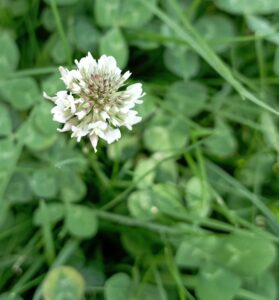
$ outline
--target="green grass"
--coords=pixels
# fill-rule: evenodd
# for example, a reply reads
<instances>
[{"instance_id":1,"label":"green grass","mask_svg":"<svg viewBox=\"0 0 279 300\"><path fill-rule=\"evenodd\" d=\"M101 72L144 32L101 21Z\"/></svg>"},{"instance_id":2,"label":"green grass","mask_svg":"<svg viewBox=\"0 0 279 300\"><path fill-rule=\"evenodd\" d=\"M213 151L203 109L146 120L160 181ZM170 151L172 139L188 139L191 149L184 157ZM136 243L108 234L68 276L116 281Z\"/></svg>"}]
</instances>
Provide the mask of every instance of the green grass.
<instances>
[{"instance_id":1,"label":"green grass","mask_svg":"<svg viewBox=\"0 0 279 300\"><path fill-rule=\"evenodd\" d=\"M0 300L44 299L57 300L101 299L110 300L277 300L279 293L277 285L278 279L279 208L278 123L278 49L279 45L278 6L276 1L266 0L265 11L261 11L261 0L256 0L253 7L245 0L237 0L238 5L231 7L229 0L204 1L196 0L116 0L112 1L96 0L22 0L10 1L0 0L0 270ZM89 52L97 58L103 54L113 55L123 69L132 71L131 83L142 82L145 93L144 102L138 109L144 120L131 131L122 130L122 138L111 146L101 142L95 154L88 140L77 143L66 133L58 133L50 112L52 105L42 97L43 90L51 95L64 88L58 73L58 65L74 68L74 61Z\"/></svg>"}]
</instances>

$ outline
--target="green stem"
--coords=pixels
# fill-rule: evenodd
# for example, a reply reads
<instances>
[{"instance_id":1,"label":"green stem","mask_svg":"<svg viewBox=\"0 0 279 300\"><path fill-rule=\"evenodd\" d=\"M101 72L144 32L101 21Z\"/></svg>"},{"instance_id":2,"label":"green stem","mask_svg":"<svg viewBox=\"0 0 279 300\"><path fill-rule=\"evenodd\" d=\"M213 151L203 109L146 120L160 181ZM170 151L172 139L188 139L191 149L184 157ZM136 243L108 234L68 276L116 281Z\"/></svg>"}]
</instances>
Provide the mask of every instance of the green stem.
<instances>
[{"instance_id":1,"label":"green stem","mask_svg":"<svg viewBox=\"0 0 279 300\"><path fill-rule=\"evenodd\" d=\"M186 152L184 151L190 151L203 142L203 140L200 141L187 147L182 149L179 151L173 154L171 154L163 159L157 162L154 167L150 169L146 172L140 177L136 180L131 183L131 185L109 202L100 209L105 210L109 210L119 204L125 199L126 199L129 194L138 184L141 180L147 176L156 169L160 165L164 162L171 159L178 157L183 154Z\"/></svg>"},{"instance_id":2,"label":"green stem","mask_svg":"<svg viewBox=\"0 0 279 300\"><path fill-rule=\"evenodd\" d=\"M51 0L51 7L52 11L56 24L57 29L59 33L61 39L63 43L64 49L67 55L67 56L69 67L72 63L72 52L62 24L59 12L56 4L56 0Z\"/></svg>"},{"instance_id":3,"label":"green stem","mask_svg":"<svg viewBox=\"0 0 279 300\"><path fill-rule=\"evenodd\" d=\"M48 212L47 207L44 201L40 201L40 209L42 212L42 218L43 216L42 224L42 228L41 226L42 231L45 253L49 265L51 265L52 264L55 258L55 248L54 241L52 233L52 227L50 222L50 218Z\"/></svg>"}]
</instances>

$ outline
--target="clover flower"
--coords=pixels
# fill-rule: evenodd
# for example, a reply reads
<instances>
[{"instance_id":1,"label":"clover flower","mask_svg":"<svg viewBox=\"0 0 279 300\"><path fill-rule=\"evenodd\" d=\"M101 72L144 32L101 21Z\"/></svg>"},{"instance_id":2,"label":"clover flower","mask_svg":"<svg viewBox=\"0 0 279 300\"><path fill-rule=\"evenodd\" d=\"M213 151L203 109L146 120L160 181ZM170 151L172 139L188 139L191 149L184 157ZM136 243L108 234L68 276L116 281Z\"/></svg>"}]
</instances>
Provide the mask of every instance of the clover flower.
<instances>
[{"instance_id":1,"label":"clover flower","mask_svg":"<svg viewBox=\"0 0 279 300\"><path fill-rule=\"evenodd\" d=\"M51 111L53 115L53 120L64 124L63 129L57 129L61 132L72 131L71 137L75 137L79 143L82 137L88 136L96 153L97 145L99 138L103 139L109 144L117 140L122 136L119 127L124 126L131 130L133 125L141 121L141 117L137 116L137 111L133 110L136 104L142 103L141 99L144 95L141 84L137 83L130 85L125 88L125 82L132 74L128 71L122 75L121 70L117 67L116 60L111 56L102 55L97 62L89 52L88 55L79 61L75 60L77 67L75 70L69 70L63 67L58 68L61 74L61 78L66 86L65 90L57 92L54 97L50 97L44 92L44 97L53 101L55 104Z\"/></svg>"}]
</instances>

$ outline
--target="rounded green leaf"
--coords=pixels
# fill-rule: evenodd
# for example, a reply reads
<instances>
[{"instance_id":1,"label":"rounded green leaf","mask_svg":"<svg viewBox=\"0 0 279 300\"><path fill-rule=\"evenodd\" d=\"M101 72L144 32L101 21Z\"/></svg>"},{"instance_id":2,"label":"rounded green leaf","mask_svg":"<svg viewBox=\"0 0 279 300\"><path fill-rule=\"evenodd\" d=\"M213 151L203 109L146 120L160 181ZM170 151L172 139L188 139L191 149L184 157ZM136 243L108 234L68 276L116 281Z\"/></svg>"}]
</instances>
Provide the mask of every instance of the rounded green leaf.
<instances>
[{"instance_id":1,"label":"rounded green leaf","mask_svg":"<svg viewBox=\"0 0 279 300\"><path fill-rule=\"evenodd\" d=\"M116 143L113 143L109 145L108 146L108 155L110 159L115 160L126 161L133 158L135 156L139 149L139 144L138 137L134 135L135 136L131 136L125 135Z\"/></svg>"},{"instance_id":2,"label":"rounded green leaf","mask_svg":"<svg viewBox=\"0 0 279 300\"><path fill-rule=\"evenodd\" d=\"M67 60L67 52L65 51L65 47L63 42L62 40L57 38L55 41L53 46L50 51L50 54L54 62L58 64L62 64L66 62Z\"/></svg>"},{"instance_id":3,"label":"rounded green leaf","mask_svg":"<svg viewBox=\"0 0 279 300\"><path fill-rule=\"evenodd\" d=\"M47 94L51 96L55 94L57 91L65 89L65 86L62 80L61 81L61 76L59 72L57 71L43 80L42 83L42 90L46 92Z\"/></svg>"},{"instance_id":4,"label":"rounded green leaf","mask_svg":"<svg viewBox=\"0 0 279 300\"><path fill-rule=\"evenodd\" d=\"M275 156L271 153L266 153L265 151L259 152L252 155L243 161L243 165L236 174L237 179L243 184L249 187L253 188L256 183L259 187L266 183L268 184L272 175L272 167L275 162Z\"/></svg>"},{"instance_id":5,"label":"rounded green leaf","mask_svg":"<svg viewBox=\"0 0 279 300\"><path fill-rule=\"evenodd\" d=\"M137 29L135 29L128 32L135 35L135 39L131 40L130 44L134 45L143 50L152 50L158 48L160 45L158 41L150 39L150 40L145 38L141 38L140 33L138 37L137 34ZM159 31L160 33L161 23L161 22L157 20L154 20L145 25L144 30L144 34L149 35L156 35Z\"/></svg>"},{"instance_id":6,"label":"rounded green leaf","mask_svg":"<svg viewBox=\"0 0 279 300\"><path fill-rule=\"evenodd\" d=\"M4 104L0 103L0 136L2 135L4 136L9 135L12 131L12 123L10 114L9 110Z\"/></svg>"},{"instance_id":7,"label":"rounded green leaf","mask_svg":"<svg viewBox=\"0 0 279 300\"><path fill-rule=\"evenodd\" d=\"M59 178L61 179L59 180L60 186L60 194L63 201L68 202L75 202L79 201L85 196L86 192L86 186L81 178L75 173L70 169L69 170L65 169L62 169ZM60 167L60 165L57 166Z\"/></svg>"},{"instance_id":8,"label":"rounded green leaf","mask_svg":"<svg viewBox=\"0 0 279 300\"><path fill-rule=\"evenodd\" d=\"M105 300L117 300L130 299L132 282L130 278L127 274L123 273L119 273L114 275L107 280L105 284L105 290L104 292L105 296Z\"/></svg>"},{"instance_id":9,"label":"rounded green leaf","mask_svg":"<svg viewBox=\"0 0 279 300\"><path fill-rule=\"evenodd\" d=\"M256 276L264 272L271 266L274 261L276 257L276 249L274 245L271 241L255 235L232 234L225 238L223 242L217 259L227 268L241 275L248 276Z\"/></svg>"},{"instance_id":10,"label":"rounded green leaf","mask_svg":"<svg viewBox=\"0 0 279 300\"><path fill-rule=\"evenodd\" d=\"M33 119L36 126L38 130L39 130L44 134L49 135L54 134L56 133L57 123L53 121L51 113L51 110L53 106L52 104L46 101L45 101L36 107L36 108Z\"/></svg>"},{"instance_id":11,"label":"rounded green leaf","mask_svg":"<svg viewBox=\"0 0 279 300\"><path fill-rule=\"evenodd\" d=\"M145 89L146 94L143 99L143 103L137 106L137 110L139 115L140 116L144 119L148 118L151 115L155 112L157 108L156 105L160 100L161 99L156 96L150 91Z\"/></svg>"},{"instance_id":12,"label":"rounded green leaf","mask_svg":"<svg viewBox=\"0 0 279 300\"><path fill-rule=\"evenodd\" d=\"M168 131L162 126L151 126L153 127L148 127L144 132L144 143L147 149L154 152L159 151L163 151L171 149L172 147L170 140L170 135Z\"/></svg>"},{"instance_id":13,"label":"rounded green leaf","mask_svg":"<svg viewBox=\"0 0 279 300\"><path fill-rule=\"evenodd\" d=\"M84 17L78 17L74 25L73 34L73 42L78 50L85 52L95 52L100 38L100 33L92 24L89 19L88 19Z\"/></svg>"},{"instance_id":14,"label":"rounded green leaf","mask_svg":"<svg viewBox=\"0 0 279 300\"><path fill-rule=\"evenodd\" d=\"M272 272L267 272L263 274L254 278L250 278L247 281L246 285L248 289L252 291L256 294L265 298L265 299L272 300L278 300L278 280L276 275Z\"/></svg>"},{"instance_id":15,"label":"rounded green leaf","mask_svg":"<svg viewBox=\"0 0 279 300\"><path fill-rule=\"evenodd\" d=\"M110 27L108 26L116 25L119 21L120 1L121 0L102 1L104 0L96 0L95 3L95 17L97 22L99 26Z\"/></svg>"},{"instance_id":16,"label":"rounded green leaf","mask_svg":"<svg viewBox=\"0 0 279 300\"><path fill-rule=\"evenodd\" d=\"M252 6L251 4L251 0L214 0L215 4L221 9L224 10L229 13L236 14L267 14L274 13L279 10L279 4L278 0L253 0Z\"/></svg>"},{"instance_id":17,"label":"rounded green leaf","mask_svg":"<svg viewBox=\"0 0 279 300\"><path fill-rule=\"evenodd\" d=\"M180 148L184 147L188 140L188 129L186 124L182 118L177 116L174 119L172 116L168 116L162 120L155 125L150 125L152 126L146 128L144 132L144 143L147 149L153 152L173 151Z\"/></svg>"},{"instance_id":18,"label":"rounded green leaf","mask_svg":"<svg viewBox=\"0 0 279 300\"><path fill-rule=\"evenodd\" d=\"M42 152L42 158L47 161L55 167L59 169L63 173L59 176L63 181L63 176L70 177L71 179L71 174L73 173L85 171L86 167L87 167L88 161L80 150L76 147L69 147L68 141L66 142L66 136L60 136L56 143L46 151ZM65 184L68 182L67 180Z\"/></svg>"},{"instance_id":19,"label":"rounded green leaf","mask_svg":"<svg viewBox=\"0 0 279 300\"><path fill-rule=\"evenodd\" d=\"M128 60L129 52L128 46L126 41L120 29L116 28L113 28L110 30L101 38L100 43L100 53L102 54L109 55L113 56L116 60L120 68L122 68L126 66Z\"/></svg>"},{"instance_id":20,"label":"rounded green leaf","mask_svg":"<svg viewBox=\"0 0 279 300\"><path fill-rule=\"evenodd\" d=\"M22 110L26 110L33 106L34 104L42 99L42 97L38 87L34 79L26 77L27 78L20 78L10 79L6 81L0 81L0 94L4 100L10 103L15 109Z\"/></svg>"},{"instance_id":21,"label":"rounded green leaf","mask_svg":"<svg viewBox=\"0 0 279 300\"><path fill-rule=\"evenodd\" d=\"M131 232L125 230L125 233L121 234L121 242L123 246L132 256L137 257L143 257L143 255L150 255L152 252L152 246L153 242L152 237L148 233L146 234L141 231L137 231L137 233L135 230Z\"/></svg>"},{"instance_id":22,"label":"rounded green leaf","mask_svg":"<svg viewBox=\"0 0 279 300\"><path fill-rule=\"evenodd\" d=\"M175 160L167 160L157 165L155 172L156 170L155 180L159 182L177 182L178 176L178 166ZM154 157L156 160L160 160L163 156L160 154L155 154Z\"/></svg>"},{"instance_id":23,"label":"rounded green leaf","mask_svg":"<svg viewBox=\"0 0 279 300\"><path fill-rule=\"evenodd\" d=\"M13 163L16 154L15 149L16 151L15 145L13 141L9 139L0 139L0 150L1 148L0 155L0 171L4 170L8 170Z\"/></svg>"},{"instance_id":24,"label":"rounded green leaf","mask_svg":"<svg viewBox=\"0 0 279 300\"><path fill-rule=\"evenodd\" d=\"M98 25L105 27L116 26L121 26L131 28L138 28L144 25L151 19L153 14L150 9L143 4L140 0L132 0L134 1L126 0L109 0L111 1L95 0L95 15ZM150 0L151 4L155 4L157 0Z\"/></svg>"},{"instance_id":25,"label":"rounded green leaf","mask_svg":"<svg viewBox=\"0 0 279 300\"><path fill-rule=\"evenodd\" d=\"M185 189L185 194L187 206L188 207L190 212L195 216L199 217L203 217L207 216L209 212L211 207L210 202L211 204L211 195L208 187L206 182L203 182L200 178L196 177L192 177L186 184Z\"/></svg>"},{"instance_id":26,"label":"rounded green leaf","mask_svg":"<svg viewBox=\"0 0 279 300\"><path fill-rule=\"evenodd\" d=\"M36 170L33 174L30 181L31 186L35 195L39 197L46 198L54 198L57 194L58 192L57 175L55 171L51 169L39 169L41 170Z\"/></svg>"},{"instance_id":27,"label":"rounded green leaf","mask_svg":"<svg viewBox=\"0 0 279 300\"><path fill-rule=\"evenodd\" d=\"M8 185L5 195L6 200L15 203L23 203L32 200L32 192L27 175L22 173L14 173Z\"/></svg>"},{"instance_id":28,"label":"rounded green leaf","mask_svg":"<svg viewBox=\"0 0 279 300\"><path fill-rule=\"evenodd\" d=\"M247 16L246 20L247 20L248 27L254 32L255 32L257 36L261 36L265 39L277 45L279 45L279 33L278 33L276 28L266 19L261 17L251 16Z\"/></svg>"},{"instance_id":29,"label":"rounded green leaf","mask_svg":"<svg viewBox=\"0 0 279 300\"><path fill-rule=\"evenodd\" d=\"M15 158L16 160L17 158L17 153L15 145L13 141L9 139L0 139L0 150L1 148L0 155L0 191L3 191L3 188L6 188L6 180L9 179L9 172L13 167Z\"/></svg>"},{"instance_id":30,"label":"rounded green leaf","mask_svg":"<svg viewBox=\"0 0 279 300\"><path fill-rule=\"evenodd\" d=\"M214 254L218 246L220 246L220 240L216 236L212 235L213 236L207 235L209 236L187 236L182 242L179 246L176 253L175 261L179 267L190 268L198 268L202 266L206 263L214 260Z\"/></svg>"},{"instance_id":31,"label":"rounded green leaf","mask_svg":"<svg viewBox=\"0 0 279 300\"><path fill-rule=\"evenodd\" d=\"M161 183L152 186L153 198L153 202L155 206L160 211L166 214L181 216L181 212L182 214L185 209L182 203L182 198L179 190L176 184L172 183Z\"/></svg>"},{"instance_id":32,"label":"rounded green leaf","mask_svg":"<svg viewBox=\"0 0 279 300\"><path fill-rule=\"evenodd\" d=\"M173 48L175 47L166 48L164 54L164 62L167 69L176 75L186 80L187 79L194 77L198 74L200 67L200 63L198 55L187 47L180 47L182 46Z\"/></svg>"},{"instance_id":33,"label":"rounded green leaf","mask_svg":"<svg viewBox=\"0 0 279 300\"><path fill-rule=\"evenodd\" d=\"M34 121L34 117L35 113L29 117L29 121L21 127L18 133L17 133L19 138L26 146L32 150L36 151L43 150L51 146L56 140L58 136L56 131L54 132L48 132L48 134L45 134L40 131L37 127Z\"/></svg>"},{"instance_id":34,"label":"rounded green leaf","mask_svg":"<svg viewBox=\"0 0 279 300\"><path fill-rule=\"evenodd\" d=\"M264 139L269 147L272 148L277 151L278 149L279 151L279 133L277 127L277 123L276 125L275 120L272 115L266 112L262 112L260 116L262 129L263 133Z\"/></svg>"},{"instance_id":35,"label":"rounded green leaf","mask_svg":"<svg viewBox=\"0 0 279 300\"><path fill-rule=\"evenodd\" d=\"M233 300L235 296L240 288L241 284L241 279L236 275L227 270L215 266L205 265L200 271L197 278L197 284L195 289L199 300Z\"/></svg>"},{"instance_id":36,"label":"rounded green leaf","mask_svg":"<svg viewBox=\"0 0 279 300\"><path fill-rule=\"evenodd\" d=\"M195 25L197 29L201 35L208 43L212 48L218 52L222 52L228 49L230 44L223 39L230 39L235 36L235 30L234 23L228 17L220 15L205 15L198 20Z\"/></svg>"},{"instance_id":37,"label":"rounded green leaf","mask_svg":"<svg viewBox=\"0 0 279 300\"><path fill-rule=\"evenodd\" d=\"M46 278L43 283L43 296L45 300L82 300L84 296L85 287L85 283L83 277L74 268L66 266L62 266L53 269L49 272Z\"/></svg>"},{"instance_id":38,"label":"rounded green leaf","mask_svg":"<svg viewBox=\"0 0 279 300\"><path fill-rule=\"evenodd\" d=\"M153 197L153 193L149 190L143 190L139 191L136 191L131 194L128 199L128 207L131 214L133 216L136 218L143 220L150 220L154 218L154 213L156 214L158 209L154 206Z\"/></svg>"},{"instance_id":39,"label":"rounded green leaf","mask_svg":"<svg viewBox=\"0 0 279 300\"><path fill-rule=\"evenodd\" d=\"M203 110L205 103L207 99L207 90L205 86L200 83L196 82L176 82L171 85L167 92L166 97L166 102L169 107L173 110L179 111L185 115L190 117L194 116Z\"/></svg>"},{"instance_id":40,"label":"rounded green leaf","mask_svg":"<svg viewBox=\"0 0 279 300\"><path fill-rule=\"evenodd\" d=\"M14 71L17 67L19 59L19 51L17 46L15 42L9 34L1 31L0 34L0 46L1 44L0 51L0 77L4 74L8 72Z\"/></svg>"},{"instance_id":41,"label":"rounded green leaf","mask_svg":"<svg viewBox=\"0 0 279 300\"><path fill-rule=\"evenodd\" d=\"M138 287L135 293L137 294L135 295L133 299L135 298L140 300L144 299L145 300L155 300L170 299L167 295L165 290L163 286L162 285L160 290L159 285L157 286L153 284L145 283L141 283Z\"/></svg>"},{"instance_id":42,"label":"rounded green leaf","mask_svg":"<svg viewBox=\"0 0 279 300\"><path fill-rule=\"evenodd\" d=\"M49 224L55 224L63 218L64 214L64 205L60 203L45 203L44 209L47 210ZM33 223L37 226L41 226L44 224L44 220L45 210L44 212L42 206L39 206L34 213L33 218Z\"/></svg>"},{"instance_id":43,"label":"rounded green leaf","mask_svg":"<svg viewBox=\"0 0 279 300\"><path fill-rule=\"evenodd\" d=\"M224 122L223 120L217 118L216 123L215 132L208 138L205 141L206 150L207 150L209 154L222 158L224 158L232 155L236 152L237 148L237 142L229 125Z\"/></svg>"},{"instance_id":44,"label":"rounded green leaf","mask_svg":"<svg viewBox=\"0 0 279 300\"><path fill-rule=\"evenodd\" d=\"M46 7L43 8L42 13L40 17L40 20L45 29L51 32L55 32L57 29L56 21L51 8L46 6ZM63 22L67 21L66 22L72 17L70 13L71 12L73 12L73 10L68 8L60 8L59 11L60 17L63 21Z\"/></svg>"},{"instance_id":45,"label":"rounded green leaf","mask_svg":"<svg viewBox=\"0 0 279 300\"><path fill-rule=\"evenodd\" d=\"M147 188L148 187L152 185L155 177L155 168L156 162L154 159L150 158L151 159L145 159L139 160L135 168L134 173L133 180L137 183L137 187L141 189Z\"/></svg>"},{"instance_id":46,"label":"rounded green leaf","mask_svg":"<svg viewBox=\"0 0 279 300\"><path fill-rule=\"evenodd\" d=\"M66 227L70 234L79 238L85 239L93 237L97 232L98 228L98 222L97 218L93 209L84 206L68 204L67 206L66 213L66 224L65 222Z\"/></svg>"}]
</instances>

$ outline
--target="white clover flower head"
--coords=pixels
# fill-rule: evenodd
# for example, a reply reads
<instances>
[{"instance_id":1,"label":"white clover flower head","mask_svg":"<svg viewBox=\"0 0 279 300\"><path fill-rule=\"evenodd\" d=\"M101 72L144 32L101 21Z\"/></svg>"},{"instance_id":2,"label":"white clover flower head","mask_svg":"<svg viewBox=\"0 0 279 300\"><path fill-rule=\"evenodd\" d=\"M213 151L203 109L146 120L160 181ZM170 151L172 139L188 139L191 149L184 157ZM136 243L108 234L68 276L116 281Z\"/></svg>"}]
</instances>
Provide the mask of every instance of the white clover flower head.
<instances>
[{"instance_id":1,"label":"white clover flower head","mask_svg":"<svg viewBox=\"0 0 279 300\"><path fill-rule=\"evenodd\" d=\"M51 111L53 115L53 120L64 124L63 128L58 130L62 132L67 131L71 131L73 137L80 141L82 137L88 136L96 153L97 145L99 138L103 139L109 144L117 140L122 136L119 127L124 126L131 131L133 125L141 121L141 117L137 115L137 111L133 110L136 104L140 104L144 101L140 100L144 96L141 83L135 83L124 88L126 80L130 77L131 73L128 71L122 75L120 70L117 66L116 60L111 56L102 55L97 62L89 52L88 55L75 62L77 66L77 70L69 70L63 67L58 68L61 74L61 78L66 86L65 90L57 92L54 97L50 97L44 92L44 97L53 101L55 104Z\"/></svg>"}]
</instances>

